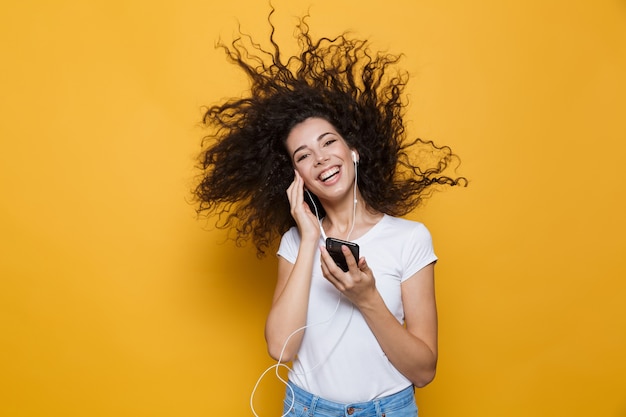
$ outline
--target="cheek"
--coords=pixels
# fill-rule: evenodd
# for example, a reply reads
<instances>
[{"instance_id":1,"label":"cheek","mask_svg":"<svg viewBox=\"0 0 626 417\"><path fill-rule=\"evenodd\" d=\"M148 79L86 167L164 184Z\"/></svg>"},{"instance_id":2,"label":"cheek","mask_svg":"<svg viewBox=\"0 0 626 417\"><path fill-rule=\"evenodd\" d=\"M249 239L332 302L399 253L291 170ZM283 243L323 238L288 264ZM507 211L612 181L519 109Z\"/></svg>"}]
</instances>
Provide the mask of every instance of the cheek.
<instances>
[{"instance_id":1,"label":"cheek","mask_svg":"<svg viewBox=\"0 0 626 417\"><path fill-rule=\"evenodd\" d=\"M313 175L306 169L306 168L301 165L295 169L298 173L304 182L304 186L307 187L313 180L311 176Z\"/></svg>"}]
</instances>

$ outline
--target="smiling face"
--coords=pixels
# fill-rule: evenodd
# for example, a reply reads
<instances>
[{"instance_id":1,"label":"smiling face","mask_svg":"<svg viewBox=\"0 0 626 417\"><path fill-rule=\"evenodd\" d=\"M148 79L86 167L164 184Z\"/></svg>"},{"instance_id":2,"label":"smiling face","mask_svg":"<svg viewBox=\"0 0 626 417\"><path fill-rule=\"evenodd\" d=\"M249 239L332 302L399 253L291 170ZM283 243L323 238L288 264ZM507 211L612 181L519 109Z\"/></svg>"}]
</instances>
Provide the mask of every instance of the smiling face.
<instances>
[{"instance_id":1,"label":"smiling face","mask_svg":"<svg viewBox=\"0 0 626 417\"><path fill-rule=\"evenodd\" d=\"M318 196L322 200L329 200L342 197L352 190L354 179L354 163L352 157L352 151L331 123L321 118L314 117L297 124L291 131L286 141L286 147L295 168L303 178L306 188Z\"/></svg>"}]
</instances>

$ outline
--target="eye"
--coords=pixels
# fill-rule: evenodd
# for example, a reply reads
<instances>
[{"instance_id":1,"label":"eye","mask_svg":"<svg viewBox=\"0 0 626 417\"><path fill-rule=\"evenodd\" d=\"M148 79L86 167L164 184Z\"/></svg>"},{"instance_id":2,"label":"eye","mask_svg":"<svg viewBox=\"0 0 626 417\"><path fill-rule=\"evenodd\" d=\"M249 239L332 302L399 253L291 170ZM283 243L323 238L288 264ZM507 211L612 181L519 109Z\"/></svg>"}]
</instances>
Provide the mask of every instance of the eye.
<instances>
[{"instance_id":1,"label":"eye","mask_svg":"<svg viewBox=\"0 0 626 417\"><path fill-rule=\"evenodd\" d=\"M300 162L308 157L310 155L307 153L302 153L298 155L295 160L297 161L295 162Z\"/></svg>"},{"instance_id":2,"label":"eye","mask_svg":"<svg viewBox=\"0 0 626 417\"><path fill-rule=\"evenodd\" d=\"M334 143L338 139L328 139L328 140L324 142L324 146L328 146Z\"/></svg>"}]
</instances>

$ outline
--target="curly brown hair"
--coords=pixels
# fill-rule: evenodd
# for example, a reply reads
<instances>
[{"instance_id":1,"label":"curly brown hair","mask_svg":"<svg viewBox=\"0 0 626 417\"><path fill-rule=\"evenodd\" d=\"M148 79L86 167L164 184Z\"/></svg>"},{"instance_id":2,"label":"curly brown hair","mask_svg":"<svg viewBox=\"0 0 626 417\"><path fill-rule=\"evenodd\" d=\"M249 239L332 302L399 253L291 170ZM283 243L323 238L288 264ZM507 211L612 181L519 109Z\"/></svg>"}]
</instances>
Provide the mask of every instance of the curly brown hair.
<instances>
[{"instance_id":1,"label":"curly brown hair","mask_svg":"<svg viewBox=\"0 0 626 417\"><path fill-rule=\"evenodd\" d=\"M236 242L240 244L252 238L259 255L263 255L268 246L295 224L290 212L286 191L294 177L293 166L285 147L286 138L294 126L311 117L321 117L333 125L351 148L356 149L360 155L358 185L366 205L375 210L395 216L405 215L416 207L440 185L467 185L465 178L442 175L454 160L459 161L448 146L438 147L432 142L419 139L407 141L403 119L406 105L403 101L403 92L408 80L408 73L394 69L401 56L370 51L368 40L355 39L344 33L334 38L323 37L315 40L311 37L305 15L296 26L296 37L301 52L284 60L275 38L275 27L272 22L273 8L269 14L271 50L267 50L242 33L229 45L218 43L229 60L244 71L251 82L249 95L209 107L204 114L203 123L210 133L203 140L200 161L201 174L194 192L199 214L217 214L216 227L234 229Z\"/></svg>"}]
</instances>

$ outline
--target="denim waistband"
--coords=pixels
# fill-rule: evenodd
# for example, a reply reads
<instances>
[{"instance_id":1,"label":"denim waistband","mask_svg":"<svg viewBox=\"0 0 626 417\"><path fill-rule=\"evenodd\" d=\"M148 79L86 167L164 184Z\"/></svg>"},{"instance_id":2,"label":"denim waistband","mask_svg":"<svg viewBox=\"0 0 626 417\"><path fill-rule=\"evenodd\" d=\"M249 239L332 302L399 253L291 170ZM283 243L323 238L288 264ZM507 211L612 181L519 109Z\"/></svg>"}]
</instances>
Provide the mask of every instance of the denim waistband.
<instances>
[{"instance_id":1,"label":"denim waistband","mask_svg":"<svg viewBox=\"0 0 626 417\"><path fill-rule=\"evenodd\" d=\"M397 409L403 408L410 404L415 402L414 391L414 387L410 386L397 393L365 402L344 404L327 400L306 391L298 387L289 380L285 400L285 404L299 404L308 408L310 415L347 416L350 417L374 417L383 415Z\"/></svg>"}]
</instances>

